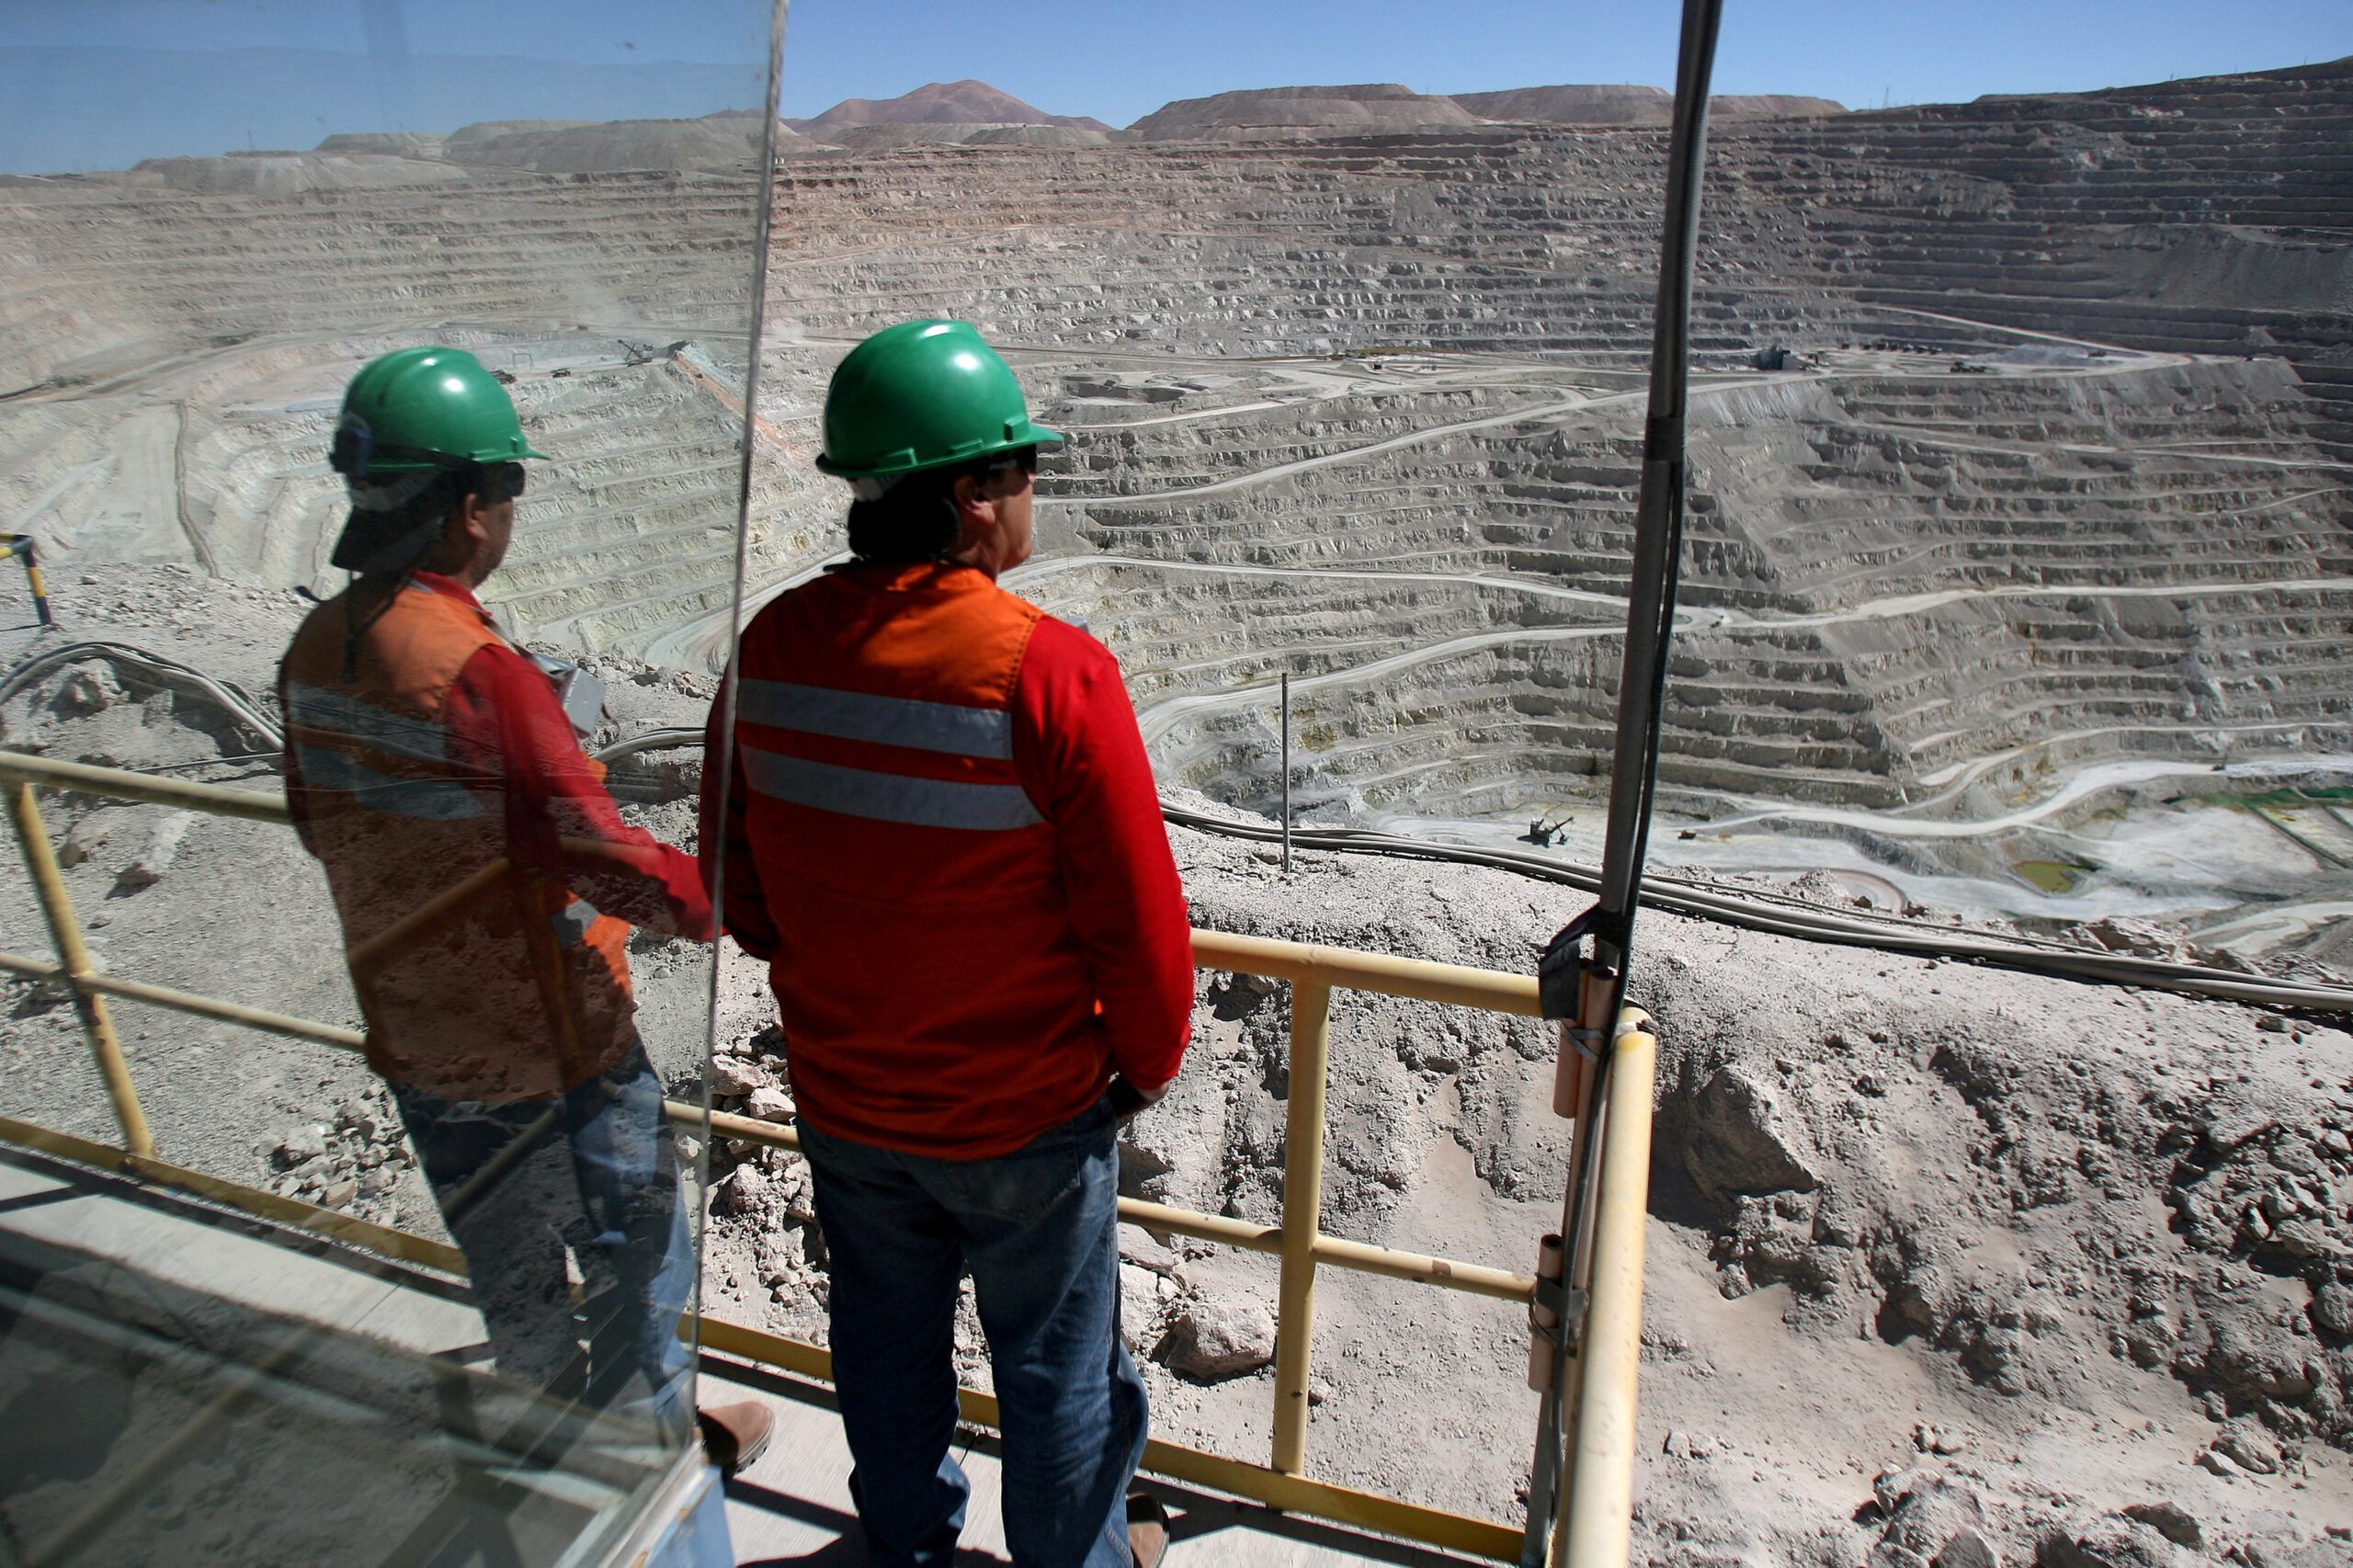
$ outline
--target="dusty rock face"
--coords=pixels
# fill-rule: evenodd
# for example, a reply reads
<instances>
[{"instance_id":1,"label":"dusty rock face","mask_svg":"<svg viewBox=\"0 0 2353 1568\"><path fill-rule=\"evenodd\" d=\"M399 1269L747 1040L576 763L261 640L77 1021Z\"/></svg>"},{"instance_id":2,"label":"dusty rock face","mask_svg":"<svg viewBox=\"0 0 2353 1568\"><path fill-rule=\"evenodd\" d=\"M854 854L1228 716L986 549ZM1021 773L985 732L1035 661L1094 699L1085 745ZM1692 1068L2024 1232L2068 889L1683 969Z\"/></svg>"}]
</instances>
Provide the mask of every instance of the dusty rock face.
<instances>
[{"instance_id":1,"label":"dusty rock face","mask_svg":"<svg viewBox=\"0 0 2353 1568\"><path fill-rule=\"evenodd\" d=\"M1661 88L1614 85L1567 85L1451 95L1454 102L1487 120L1572 123L1665 125L1672 121L1674 96ZM1788 95L1718 95L1710 100L1711 123L1755 118L1811 118L1845 113L1843 107L1830 99Z\"/></svg>"},{"instance_id":2,"label":"dusty rock face","mask_svg":"<svg viewBox=\"0 0 2353 1568\"><path fill-rule=\"evenodd\" d=\"M2222 1070L2147 1078L2119 1051L2051 1061L1965 1026L1947 1006L1930 1006L1880 1034L1838 1031L1797 1057L1671 1047L1680 1062L1661 1109L1662 1190L1687 1192L1711 1228L1726 1292L1788 1284L1796 1312L1866 1317L1881 1337L1898 1344L1916 1336L1954 1354L1972 1380L2003 1394L2068 1398L2097 1362L2116 1358L2172 1373L2220 1415L2253 1415L2284 1433L2344 1441L2353 1363L2335 1329L2340 1268L2353 1257L2345 1157L2328 1135L2332 1101L2281 1063L2270 1074ZM2011 1231L2034 1231L2044 1214L2081 1216L2082 1237L2029 1259L1994 1260L1963 1241L1969 1227L1994 1219ZM1919 1064L1899 1084L1881 1065L1893 1051ZM1810 1108L1803 1121L1780 1108L1792 1101Z\"/></svg>"},{"instance_id":3,"label":"dusty rock face","mask_svg":"<svg viewBox=\"0 0 2353 1568\"><path fill-rule=\"evenodd\" d=\"M700 169L732 171L757 165L761 148L758 120L754 119L624 121L547 130L523 130L472 137L452 136L441 154L452 164L482 168L521 168L545 174ZM804 140L779 126L778 135L786 144L805 144Z\"/></svg>"},{"instance_id":4,"label":"dusty rock face","mask_svg":"<svg viewBox=\"0 0 2353 1568\"><path fill-rule=\"evenodd\" d=\"M2040 1544L2036 1561L2040 1568L2193 1568L2199 1558L2173 1541L2154 1524L2126 1516L2114 1516L2071 1526L2046 1536Z\"/></svg>"},{"instance_id":5,"label":"dusty rock face","mask_svg":"<svg viewBox=\"0 0 2353 1568\"><path fill-rule=\"evenodd\" d=\"M1092 118L1050 115L983 82L967 79L954 83L931 83L890 100L846 99L813 118L786 121L795 130L822 137L849 127L880 125L960 124L1029 125L1074 128L1100 132L1110 129Z\"/></svg>"}]
</instances>

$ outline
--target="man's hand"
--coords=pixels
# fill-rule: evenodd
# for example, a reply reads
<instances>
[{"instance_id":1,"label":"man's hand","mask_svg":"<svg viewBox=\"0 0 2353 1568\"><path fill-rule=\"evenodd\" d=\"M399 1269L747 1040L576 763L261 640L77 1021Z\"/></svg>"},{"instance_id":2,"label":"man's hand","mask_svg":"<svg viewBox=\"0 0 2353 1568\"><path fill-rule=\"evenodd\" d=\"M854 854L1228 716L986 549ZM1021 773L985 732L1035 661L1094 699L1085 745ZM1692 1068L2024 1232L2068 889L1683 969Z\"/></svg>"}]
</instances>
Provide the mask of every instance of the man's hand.
<instances>
[{"instance_id":1,"label":"man's hand","mask_svg":"<svg viewBox=\"0 0 2353 1568\"><path fill-rule=\"evenodd\" d=\"M1148 1090L1140 1088L1123 1076L1115 1076L1108 1090L1113 1107L1116 1123L1125 1123L1164 1097L1169 1086L1166 1083Z\"/></svg>"}]
</instances>

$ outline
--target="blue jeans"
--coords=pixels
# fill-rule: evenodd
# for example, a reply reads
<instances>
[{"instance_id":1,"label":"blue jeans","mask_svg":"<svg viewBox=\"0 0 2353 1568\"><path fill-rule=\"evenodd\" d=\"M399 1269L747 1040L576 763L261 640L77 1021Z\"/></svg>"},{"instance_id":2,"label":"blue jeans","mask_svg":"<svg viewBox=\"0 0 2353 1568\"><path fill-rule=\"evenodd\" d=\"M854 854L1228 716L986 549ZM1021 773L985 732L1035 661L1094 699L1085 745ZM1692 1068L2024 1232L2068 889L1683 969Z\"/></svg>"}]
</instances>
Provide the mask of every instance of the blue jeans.
<instances>
[{"instance_id":1,"label":"blue jeans","mask_svg":"<svg viewBox=\"0 0 2353 1568\"><path fill-rule=\"evenodd\" d=\"M555 1099L505 1104L444 1099L407 1085L392 1085L404 1121L453 1237L467 1258L473 1295L502 1375L532 1387L575 1393L600 1408L654 1422L671 1442L684 1442L693 1428L688 1389L688 1351L676 1332L694 1281L695 1259L687 1217L679 1201L675 1139L664 1118L662 1086L640 1046L612 1071L588 1079ZM587 1283L585 1324L574 1315L564 1264L568 1247Z\"/></svg>"},{"instance_id":2,"label":"blue jeans","mask_svg":"<svg viewBox=\"0 0 2353 1568\"><path fill-rule=\"evenodd\" d=\"M1119 1318L1115 1125L1108 1100L1010 1153L979 1161L951 1161L892 1152L800 1128L830 1260L829 1310L837 1394L855 1465L851 1488L877 1568L926 1568L951 1563L970 1487L949 1451L958 1420L951 1334L961 1274L969 1264L1003 1416L1003 1528L1016 1568L1131 1568L1123 1500L1144 1446L1148 1416L1145 1390L1121 1339Z\"/></svg>"}]
</instances>

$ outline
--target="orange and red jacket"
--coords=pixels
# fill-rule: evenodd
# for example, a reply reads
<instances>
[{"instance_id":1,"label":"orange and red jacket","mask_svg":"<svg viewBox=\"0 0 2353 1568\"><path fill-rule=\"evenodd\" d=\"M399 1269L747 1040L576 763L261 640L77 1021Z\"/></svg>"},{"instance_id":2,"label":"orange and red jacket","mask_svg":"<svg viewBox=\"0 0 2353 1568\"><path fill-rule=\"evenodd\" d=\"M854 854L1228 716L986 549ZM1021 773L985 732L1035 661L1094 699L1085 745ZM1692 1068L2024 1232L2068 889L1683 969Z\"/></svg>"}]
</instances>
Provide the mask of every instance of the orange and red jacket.
<instances>
[{"instance_id":1,"label":"orange and red jacket","mask_svg":"<svg viewBox=\"0 0 2353 1568\"><path fill-rule=\"evenodd\" d=\"M733 756L722 820L717 767L705 772L704 861L724 846L723 926L750 954L769 960L799 1115L824 1132L883 1147L960 1160L1006 1153L1086 1109L1116 1072L1147 1091L1176 1076L1189 1033L1193 983L1187 911L1138 727L1113 655L1082 631L1045 615L972 568L926 563L855 567L824 575L771 601L742 635ZM716 710L707 756L722 756Z\"/></svg>"},{"instance_id":2,"label":"orange and red jacket","mask_svg":"<svg viewBox=\"0 0 2353 1568\"><path fill-rule=\"evenodd\" d=\"M472 594L452 579L420 572L384 601L356 589L316 608L302 623L279 669L279 696L288 724L283 772L295 826L325 869L347 948L357 948L495 860L511 868L378 963L354 971L373 1068L390 1080L447 1098L503 1102L550 1097L620 1063L637 1040L624 945L630 923L702 939L710 936L711 911L693 860L623 823L602 785L603 767L584 755L546 675L505 642Z\"/></svg>"}]
</instances>

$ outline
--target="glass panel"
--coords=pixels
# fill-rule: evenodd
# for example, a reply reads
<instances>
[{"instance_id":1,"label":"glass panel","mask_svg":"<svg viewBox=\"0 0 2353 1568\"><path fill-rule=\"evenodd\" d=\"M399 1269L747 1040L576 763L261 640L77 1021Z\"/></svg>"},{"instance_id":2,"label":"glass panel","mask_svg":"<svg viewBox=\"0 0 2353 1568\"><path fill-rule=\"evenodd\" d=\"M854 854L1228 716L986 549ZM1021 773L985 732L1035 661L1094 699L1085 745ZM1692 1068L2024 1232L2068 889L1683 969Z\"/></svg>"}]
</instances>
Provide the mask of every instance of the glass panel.
<instances>
[{"instance_id":1,"label":"glass panel","mask_svg":"<svg viewBox=\"0 0 2353 1568\"><path fill-rule=\"evenodd\" d=\"M710 919L695 844L696 752L715 680L645 663L655 640L733 606L772 9L753 0L665 6L656 25L541 0L496 6L105 0L15 14L0 61L0 521L14 550L0 624L0 748L109 773L17 799L28 875L0 877L0 949L12 956L0 1047L0 1506L13 1562L592 1562L642 1550L704 1476L683 1314L697 1310L702 1148L689 1128L707 1100ZM58 954L110 980L170 990L86 1004L38 969ZM117 1044L126 1079L111 1096L100 1067Z\"/></svg>"}]
</instances>

